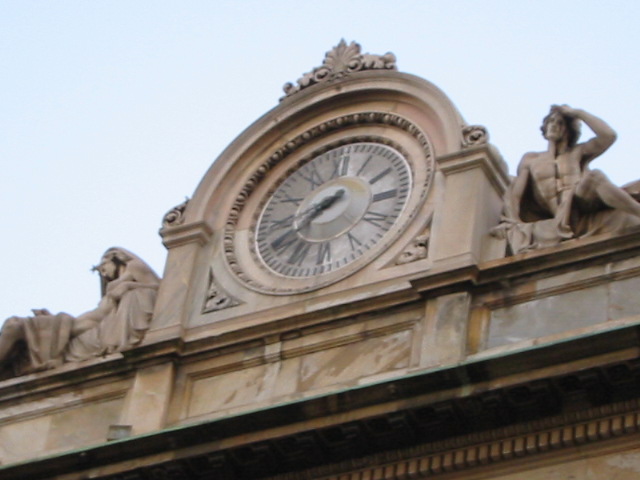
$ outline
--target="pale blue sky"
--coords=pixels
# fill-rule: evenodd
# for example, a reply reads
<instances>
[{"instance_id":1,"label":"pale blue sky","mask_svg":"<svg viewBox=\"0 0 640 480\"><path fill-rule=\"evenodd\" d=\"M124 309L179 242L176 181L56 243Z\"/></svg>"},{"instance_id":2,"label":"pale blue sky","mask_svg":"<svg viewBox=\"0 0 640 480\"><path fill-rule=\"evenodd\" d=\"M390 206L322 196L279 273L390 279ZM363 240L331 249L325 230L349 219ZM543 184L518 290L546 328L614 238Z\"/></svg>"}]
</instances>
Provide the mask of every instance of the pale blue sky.
<instances>
[{"instance_id":1,"label":"pale blue sky","mask_svg":"<svg viewBox=\"0 0 640 480\"><path fill-rule=\"evenodd\" d=\"M99 299L99 281L89 270L109 246L118 245L136 252L162 274L166 252L157 233L163 213L189 196L218 154L248 125L278 103L282 85L321 63L325 53L342 38L358 41L369 53L395 52L399 69L424 77L446 91L468 123L484 124L513 172L523 152L545 148L537 127L551 103L566 103L589 110L607 120L619 133L619 141L595 164L619 184L640 178L640 160L636 145L640 104L638 49L640 45L640 2L632 1L374 1L124 1L0 0L0 195L4 217L0 247L0 320L14 314L28 315L33 307L78 314L95 306Z\"/></svg>"}]
</instances>

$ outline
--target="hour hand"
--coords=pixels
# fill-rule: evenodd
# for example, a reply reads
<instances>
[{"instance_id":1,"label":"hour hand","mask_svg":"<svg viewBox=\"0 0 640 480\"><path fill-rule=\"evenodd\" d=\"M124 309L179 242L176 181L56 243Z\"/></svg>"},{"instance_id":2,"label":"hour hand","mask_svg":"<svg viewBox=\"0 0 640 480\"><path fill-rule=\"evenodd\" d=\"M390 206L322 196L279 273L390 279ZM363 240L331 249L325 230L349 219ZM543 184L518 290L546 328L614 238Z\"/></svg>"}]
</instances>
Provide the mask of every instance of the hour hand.
<instances>
[{"instance_id":1,"label":"hour hand","mask_svg":"<svg viewBox=\"0 0 640 480\"><path fill-rule=\"evenodd\" d=\"M297 225L294 231L298 231L308 226L310 222L336 202L339 199L344 196L345 190L341 189L333 193L333 194L323 198L320 202L314 204L300 215L302 219Z\"/></svg>"},{"instance_id":2,"label":"hour hand","mask_svg":"<svg viewBox=\"0 0 640 480\"><path fill-rule=\"evenodd\" d=\"M344 189L339 189L331 195L322 199L316 206L315 212L320 212L328 208L337 200L343 196L345 192Z\"/></svg>"}]
</instances>

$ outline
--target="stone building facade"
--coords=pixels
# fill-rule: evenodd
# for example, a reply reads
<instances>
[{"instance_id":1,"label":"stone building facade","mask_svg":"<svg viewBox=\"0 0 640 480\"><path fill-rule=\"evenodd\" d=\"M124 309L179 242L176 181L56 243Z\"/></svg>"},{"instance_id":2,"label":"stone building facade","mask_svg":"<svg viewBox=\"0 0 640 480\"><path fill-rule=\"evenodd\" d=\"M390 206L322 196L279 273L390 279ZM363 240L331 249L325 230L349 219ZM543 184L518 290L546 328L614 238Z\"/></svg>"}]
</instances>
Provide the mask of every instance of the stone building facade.
<instances>
[{"instance_id":1,"label":"stone building facade","mask_svg":"<svg viewBox=\"0 0 640 480\"><path fill-rule=\"evenodd\" d=\"M0 383L0 479L135 480L195 479L348 480L383 479L637 479L640 475L640 329L640 233L631 221L622 228L581 237L569 235L516 252L510 233L505 234L505 207L514 183L484 127L469 125L442 91L424 79L397 71L393 54L363 55L358 44L339 43L321 65L286 87L280 103L240 134L214 162L189 201L168 212L160 232L169 254L144 339L79 362L63 361L46 369L24 370ZM521 228L539 236L538 226L550 232L550 220L536 220Z\"/></svg>"}]
</instances>

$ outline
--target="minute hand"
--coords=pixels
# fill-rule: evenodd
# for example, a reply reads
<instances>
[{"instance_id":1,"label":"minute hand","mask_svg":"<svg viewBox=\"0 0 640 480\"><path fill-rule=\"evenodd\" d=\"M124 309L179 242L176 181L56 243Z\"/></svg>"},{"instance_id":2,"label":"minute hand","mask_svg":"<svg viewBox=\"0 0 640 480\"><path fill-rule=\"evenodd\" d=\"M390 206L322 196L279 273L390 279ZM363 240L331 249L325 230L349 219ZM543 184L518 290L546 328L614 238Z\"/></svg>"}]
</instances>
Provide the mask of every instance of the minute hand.
<instances>
[{"instance_id":1,"label":"minute hand","mask_svg":"<svg viewBox=\"0 0 640 480\"><path fill-rule=\"evenodd\" d=\"M340 189L333 194L329 196L324 198L318 203L313 205L308 209L300 214L299 216L304 218L300 221L294 231L298 231L309 225L309 223L343 196L345 192L344 189Z\"/></svg>"}]
</instances>

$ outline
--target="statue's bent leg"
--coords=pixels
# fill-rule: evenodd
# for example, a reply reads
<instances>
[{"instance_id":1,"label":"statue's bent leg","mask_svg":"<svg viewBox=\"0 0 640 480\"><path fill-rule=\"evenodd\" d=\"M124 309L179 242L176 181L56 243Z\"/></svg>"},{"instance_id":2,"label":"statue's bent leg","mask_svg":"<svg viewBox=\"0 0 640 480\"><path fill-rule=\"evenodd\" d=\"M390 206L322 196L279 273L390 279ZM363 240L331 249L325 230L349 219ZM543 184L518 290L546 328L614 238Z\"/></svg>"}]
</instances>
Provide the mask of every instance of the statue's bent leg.
<instances>
[{"instance_id":1,"label":"statue's bent leg","mask_svg":"<svg viewBox=\"0 0 640 480\"><path fill-rule=\"evenodd\" d=\"M571 228L571 214L573 195L573 191L570 189L566 189L560 193L561 197L560 198L559 204L555 213L555 228L558 238L565 239L573 238L574 234Z\"/></svg>"},{"instance_id":2,"label":"statue's bent leg","mask_svg":"<svg viewBox=\"0 0 640 480\"><path fill-rule=\"evenodd\" d=\"M604 173L598 170L594 170L588 172L578 186L576 193L580 198L590 199L595 195L605 204L611 208L618 209L635 216L640 217L640 203L636 202L630 194L615 185L610 181Z\"/></svg>"}]
</instances>

